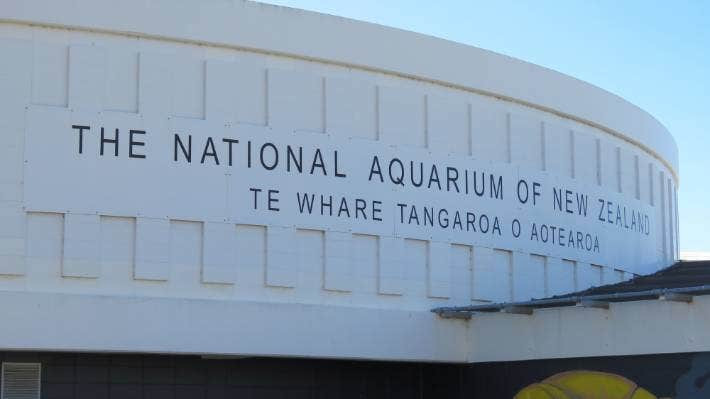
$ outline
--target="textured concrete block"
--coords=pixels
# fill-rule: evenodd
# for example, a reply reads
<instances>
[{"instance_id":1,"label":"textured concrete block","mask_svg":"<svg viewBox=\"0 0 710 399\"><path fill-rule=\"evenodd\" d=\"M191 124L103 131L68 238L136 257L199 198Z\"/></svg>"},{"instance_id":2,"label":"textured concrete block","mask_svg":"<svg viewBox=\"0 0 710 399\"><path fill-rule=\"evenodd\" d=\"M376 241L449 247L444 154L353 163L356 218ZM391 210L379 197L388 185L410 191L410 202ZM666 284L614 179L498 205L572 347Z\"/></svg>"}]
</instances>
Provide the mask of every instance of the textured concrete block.
<instances>
[{"instance_id":1,"label":"textured concrete block","mask_svg":"<svg viewBox=\"0 0 710 399\"><path fill-rule=\"evenodd\" d=\"M342 137L357 137L374 140L377 138L376 95L376 88L373 83L362 80L334 77L328 77L325 82L326 114L326 133Z\"/></svg>"},{"instance_id":2,"label":"textured concrete block","mask_svg":"<svg viewBox=\"0 0 710 399\"><path fill-rule=\"evenodd\" d=\"M165 88L165 93L172 93L173 115L181 117L201 119L205 119L205 61L199 58L183 57L173 57L169 69L172 73L172 81L170 86Z\"/></svg>"},{"instance_id":3,"label":"textured concrete block","mask_svg":"<svg viewBox=\"0 0 710 399\"><path fill-rule=\"evenodd\" d=\"M136 218L136 227L135 260L134 278L140 280L150 280L165 281L169 279L170 273L170 221L163 219Z\"/></svg>"},{"instance_id":4,"label":"textured concrete block","mask_svg":"<svg viewBox=\"0 0 710 399\"><path fill-rule=\"evenodd\" d=\"M325 252L323 279L323 288L327 290L340 291L348 292L352 290L354 277L352 268L353 264L350 250L351 238L351 234L346 232L327 231L325 234L325 243L324 254Z\"/></svg>"},{"instance_id":5,"label":"textured concrete block","mask_svg":"<svg viewBox=\"0 0 710 399\"><path fill-rule=\"evenodd\" d=\"M230 223L206 222L203 226L202 270L201 277L203 283L212 283L233 284L236 280L236 229L234 225Z\"/></svg>"},{"instance_id":6,"label":"textured concrete block","mask_svg":"<svg viewBox=\"0 0 710 399\"><path fill-rule=\"evenodd\" d=\"M205 66L205 115L206 119L228 123L236 123L236 103L241 96L237 83L235 70L237 63L214 60L207 60Z\"/></svg>"},{"instance_id":7,"label":"textured concrete block","mask_svg":"<svg viewBox=\"0 0 710 399\"><path fill-rule=\"evenodd\" d=\"M25 127L25 108L31 101L33 69L29 65L32 65L33 51L32 43L26 40L8 39L0 39L0 46L3 50L3 59L0 63L0 93L13 93L0 96L0 126L3 130L3 140L10 133L6 130L13 129L13 133Z\"/></svg>"},{"instance_id":8,"label":"textured concrete block","mask_svg":"<svg viewBox=\"0 0 710 399\"><path fill-rule=\"evenodd\" d=\"M512 297L511 293L512 289L512 278L511 274L512 264L512 252L482 247L475 247L473 251L473 296L474 300L498 302L510 301Z\"/></svg>"},{"instance_id":9,"label":"textured concrete block","mask_svg":"<svg viewBox=\"0 0 710 399\"><path fill-rule=\"evenodd\" d=\"M0 202L0 275L24 275L26 271L25 266L26 242L25 238L26 232L26 215L20 203L14 203Z\"/></svg>"},{"instance_id":10,"label":"textured concrete block","mask_svg":"<svg viewBox=\"0 0 710 399\"><path fill-rule=\"evenodd\" d=\"M83 45L74 45L69 47L69 73L68 102L69 107L75 110L94 110L98 111L104 109L104 100L106 92L107 52L105 48L95 46Z\"/></svg>"},{"instance_id":11,"label":"textured concrete block","mask_svg":"<svg viewBox=\"0 0 710 399\"><path fill-rule=\"evenodd\" d=\"M265 282L267 286L278 287L295 287L298 279L298 261L295 256L295 252L293 246L295 238L295 230L290 227L284 227L270 226L267 229L266 244L266 267Z\"/></svg>"},{"instance_id":12,"label":"textured concrete block","mask_svg":"<svg viewBox=\"0 0 710 399\"><path fill-rule=\"evenodd\" d=\"M414 89L399 87L390 87L382 86L378 88L379 97L378 101L379 107L378 113L379 117L379 137L384 143L421 147L425 147L427 143L425 121L425 98L424 94Z\"/></svg>"},{"instance_id":13,"label":"textured concrete block","mask_svg":"<svg viewBox=\"0 0 710 399\"><path fill-rule=\"evenodd\" d=\"M172 114L173 106L173 101L172 74L170 69L171 57L167 55L144 52L139 53L139 88L138 92L139 96L138 101L140 113L150 115L167 115Z\"/></svg>"},{"instance_id":14,"label":"textured concrete block","mask_svg":"<svg viewBox=\"0 0 710 399\"><path fill-rule=\"evenodd\" d=\"M69 49L67 45L52 43L37 42L34 46L33 74L32 89L32 101L34 104L66 107L68 100L68 63Z\"/></svg>"},{"instance_id":15,"label":"textured concrete block","mask_svg":"<svg viewBox=\"0 0 710 399\"><path fill-rule=\"evenodd\" d=\"M544 136L544 170L567 177L574 178L574 134L571 129L546 121L543 128Z\"/></svg>"},{"instance_id":16,"label":"textured concrete block","mask_svg":"<svg viewBox=\"0 0 710 399\"><path fill-rule=\"evenodd\" d=\"M379 243L378 280L378 294L399 295L403 294L404 286L404 267L403 263L404 251L403 245L405 240L395 237L380 237Z\"/></svg>"},{"instance_id":17,"label":"textured concrete block","mask_svg":"<svg viewBox=\"0 0 710 399\"><path fill-rule=\"evenodd\" d=\"M510 162L510 139L508 129L508 115L505 109L501 106L490 102L479 97L473 97L471 104L471 146L473 158L498 162Z\"/></svg>"},{"instance_id":18,"label":"textured concrete block","mask_svg":"<svg viewBox=\"0 0 710 399\"><path fill-rule=\"evenodd\" d=\"M576 265L574 261L566 260L552 257L548 257L547 270L547 284L548 290L547 295L551 296L574 292L576 288L575 285L575 271Z\"/></svg>"},{"instance_id":19,"label":"textured concrete block","mask_svg":"<svg viewBox=\"0 0 710 399\"><path fill-rule=\"evenodd\" d=\"M132 48L130 49L112 49L107 53L106 88L106 94L104 100L104 109L108 110L134 113L138 112L139 66L139 53Z\"/></svg>"},{"instance_id":20,"label":"textured concrete block","mask_svg":"<svg viewBox=\"0 0 710 399\"><path fill-rule=\"evenodd\" d=\"M470 111L469 106L462 98L427 95L426 100L427 121L426 131L428 148L433 152L440 154L448 154L469 155L470 151Z\"/></svg>"},{"instance_id":21,"label":"textured concrete block","mask_svg":"<svg viewBox=\"0 0 710 399\"><path fill-rule=\"evenodd\" d=\"M324 132L323 78L317 75L304 72L274 69L268 69L268 121L270 126L286 128L293 131L302 131Z\"/></svg>"},{"instance_id":22,"label":"textured concrete block","mask_svg":"<svg viewBox=\"0 0 710 399\"><path fill-rule=\"evenodd\" d=\"M514 301L524 301L536 298L543 298L545 295L545 277L546 259L544 256L532 255L516 251L512 253L512 288Z\"/></svg>"},{"instance_id":23,"label":"textured concrete block","mask_svg":"<svg viewBox=\"0 0 710 399\"><path fill-rule=\"evenodd\" d=\"M602 272L601 267L587 263L581 262L577 262L577 290L584 290L591 287L596 286L600 286L602 283Z\"/></svg>"},{"instance_id":24,"label":"textured concrete block","mask_svg":"<svg viewBox=\"0 0 710 399\"><path fill-rule=\"evenodd\" d=\"M64 219L64 236L62 270L62 277L69 277L98 278L101 271L99 258L100 242L100 220L98 215L65 214Z\"/></svg>"},{"instance_id":25,"label":"textured concrete block","mask_svg":"<svg viewBox=\"0 0 710 399\"><path fill-rule=\"evenodd\" d=\"M545 148L543 146L544 140L542 122L535 118L527 115L511 114L509 128L510 130L511 162L521 165L526 169L537 170L544 170ZM557 150L552 147L551 151Z\"/></svg>"},{"instance_id":26,"label":"textured concrete block","mask_svg":"<svg viewBox=\"0 0 710 399\"><path fill-rule=\"evenodd\" d=\"M452 272L451 269L451 246L449 243L432 241L428 243L427 270L427 296L434 298L444 298L448 299L451 295Z\"/></svg>"}]
</instances>

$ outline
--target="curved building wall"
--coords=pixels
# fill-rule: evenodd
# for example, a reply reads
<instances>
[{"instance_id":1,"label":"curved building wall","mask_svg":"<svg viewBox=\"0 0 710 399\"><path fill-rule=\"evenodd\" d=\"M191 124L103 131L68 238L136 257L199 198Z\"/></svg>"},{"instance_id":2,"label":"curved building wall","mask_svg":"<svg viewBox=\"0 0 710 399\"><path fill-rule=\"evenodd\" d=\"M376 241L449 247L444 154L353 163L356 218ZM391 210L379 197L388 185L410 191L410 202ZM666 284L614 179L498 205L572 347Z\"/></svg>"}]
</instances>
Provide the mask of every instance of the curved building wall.
<instances>
[{"instance_id":1,"label":"curved building wall","mask_svg":"<svg viewBox=\"0 0 710 399\"><path fill-rule=\"evenodd\" d=\"M241 2L208 2L197 7L135 0L120 6L74 1L71 6L44 1L12 2L0 12L0 130L0 207L0 290L16 324L0 343L4 348L63 349L274 355L465 361L466 334L455 324L440 326L429 312L432 307L542 297L621 280L666 266L678 258L676 148L672 138L656 120L615 96L560 74L492 53L406 32L306 12ZM94 324L94 338L69 333L82 322ZM66 334L46 338L37 331L47 327L68 329Z\"/></svg>"}]
</instances>

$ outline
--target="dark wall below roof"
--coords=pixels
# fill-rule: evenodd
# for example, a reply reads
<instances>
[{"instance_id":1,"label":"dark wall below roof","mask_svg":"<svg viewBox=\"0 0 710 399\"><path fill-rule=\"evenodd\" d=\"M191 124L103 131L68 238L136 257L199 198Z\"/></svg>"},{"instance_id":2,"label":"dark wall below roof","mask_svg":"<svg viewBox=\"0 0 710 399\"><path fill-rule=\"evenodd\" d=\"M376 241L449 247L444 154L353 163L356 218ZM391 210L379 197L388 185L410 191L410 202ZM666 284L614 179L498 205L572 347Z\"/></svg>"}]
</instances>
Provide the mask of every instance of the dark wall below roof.
<instances>
[{"instance_id":1,"label":"dark wall below roof","mask_svg":"<svg viewBox=\"0 0 710 399\"><path fill-rule=\"evenodd\" d=\"M576 370L594 370L617 374L633 381L659 397L672 397L677 399L710 398L710 353L692 354L670 354L635 356L540 360L519 362L484 363L465 365L328 360L247 358L243 359L203 359L197 356L131 355L104 354L0 352L0 361L42 362L42 399L108 398L192 399L261 398L329 398L401 398L422 399L426 398L499 399L511 398L524 387L561 372Z\"/></svg>"}]
</instances>

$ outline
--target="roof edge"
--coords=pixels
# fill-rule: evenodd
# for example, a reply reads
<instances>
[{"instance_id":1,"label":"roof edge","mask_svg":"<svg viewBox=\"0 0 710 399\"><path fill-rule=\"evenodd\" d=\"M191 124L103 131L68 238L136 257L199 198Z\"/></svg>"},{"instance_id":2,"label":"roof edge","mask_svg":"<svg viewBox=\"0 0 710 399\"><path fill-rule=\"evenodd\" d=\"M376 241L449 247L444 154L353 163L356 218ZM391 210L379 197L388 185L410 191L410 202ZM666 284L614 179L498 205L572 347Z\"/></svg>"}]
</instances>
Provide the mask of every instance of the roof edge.
<instances>
[{"instance_id":1,"label":"roof edge","mask_svg":"<svg viewBox=\"0 0 710 399\"><path fill-rule=\"evenodd\" d=\"M352 67L417 79L504 99L549 112L598 128L640 147L661 161L672 173L678 183L678 149L675 141L666 128L651 115L618 96L590 84L544 67L478 48L426 35L325 14L241 0L217 0L189 3L166 0L127 0L117 3L107 0L76 0L69 2L46 0L8 0L0 10L0 21L74 29L242 49ZM426 49L418 52L405 50L413 48ZM439 62L454 59L458 62Z\"/></svg>"}]
</instances>

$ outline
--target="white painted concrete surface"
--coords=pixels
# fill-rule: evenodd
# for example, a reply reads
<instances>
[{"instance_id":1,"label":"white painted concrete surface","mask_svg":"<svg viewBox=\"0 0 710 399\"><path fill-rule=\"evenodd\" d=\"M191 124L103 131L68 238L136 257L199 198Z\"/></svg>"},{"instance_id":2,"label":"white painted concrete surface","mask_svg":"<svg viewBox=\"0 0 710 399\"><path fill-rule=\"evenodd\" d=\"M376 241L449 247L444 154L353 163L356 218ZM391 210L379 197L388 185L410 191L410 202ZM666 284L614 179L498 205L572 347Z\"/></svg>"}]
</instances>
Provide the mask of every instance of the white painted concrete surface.
<instances>
[{"instance_id":1,"label":"white painted concrete surface","mask_svg":"<svg viewBox=\"0 0 710 399\"><path fill-rule=\"evenodd\" d=\"M270 355L446 361L466 361L471 344L476 355L481 341L463 323L438 320L428 312L432 307L542 297L617 281L666 266L678 258L677 197L677 150L670 134L651 116L614 95L559 73L486 51L409 32L323 15L241 1L89 1L9 0L0 7L0 277L0 302L15 324L0 339L0 348ZM504 178L504 199L483 199L448 189L418 189L393 184L370 179L373 155L438 165L444 185L449 167L483 171ZM289 195L298 190L382 199L382 222L302 216L292 200L281 199L282 211L252 210L248 187L265 183L262 202L271 186ZM327 176L248 168L243 157L231 168L226 165L224 138L240 139L241 152L246 141L271 140L285 158L284 145L302 146L305 155L322 148ZM500 216L502 233L498 236L411 225L411 212L403 224L397 202L453 209ZM598 253L531 242L530 226L544 221L591 233L602 242ZM597 220L599 198L613 202L611 218L616 219L616 204L648 216L648 235ZM589 196L590 214L583 218L552 207L554 186ZM515 199L518 180L542 183L541 206ZM46 335L47 328L63 328L96 325L92 338L66 334ZM195 139L192 163L187 163L172 136ZM218 140L221 162L203 154L208 136ZM348 177L336 178L330 150L337 150ZM98 130L103 126L108 140L121 129L118 147L107 141L101 156ZM136 312L141 303L151 308L139 318L120 315L112 325L107 316ZM523 223L523 240L510 236L514 216ZM77 125L91 125L79 154ZM171 340L156 339L158 331L178 331ZM127 135L132 128L137 143L132 146ZM130 158L130 150L147 158Z\"/></svg>"}]
</instances>

